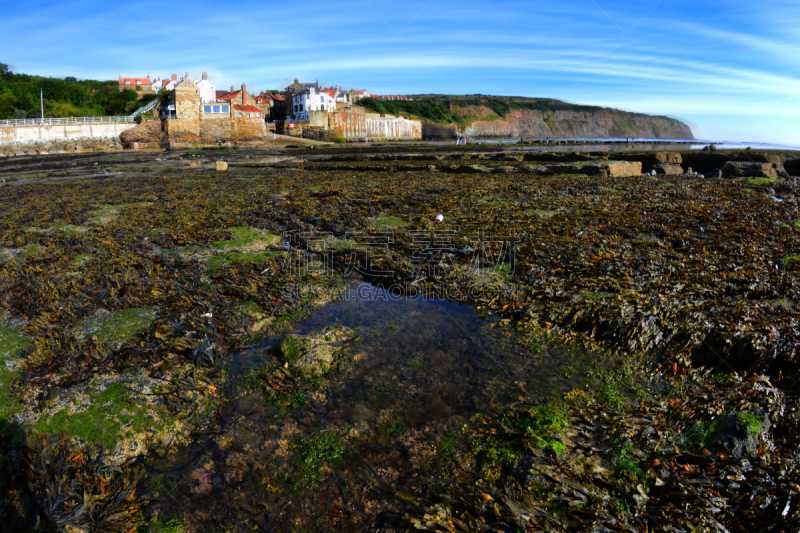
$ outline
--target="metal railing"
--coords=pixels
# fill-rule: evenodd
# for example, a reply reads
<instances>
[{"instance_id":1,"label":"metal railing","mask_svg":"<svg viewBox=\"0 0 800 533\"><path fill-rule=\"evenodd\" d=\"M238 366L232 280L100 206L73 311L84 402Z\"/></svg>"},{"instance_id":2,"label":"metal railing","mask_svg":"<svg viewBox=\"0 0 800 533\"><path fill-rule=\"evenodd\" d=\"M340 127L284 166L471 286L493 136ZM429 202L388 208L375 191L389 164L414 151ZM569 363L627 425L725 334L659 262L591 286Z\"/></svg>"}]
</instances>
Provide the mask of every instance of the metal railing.
<instances>
[{"instance_id":1,"label":"metal railing","mask_svg":"<svg viewBox=\"0 0 800 533\"><path fill-rule=\"evenodd\" d=\"M57 118L42 118L10 119L6 119L0 120L0 126L4 125L9 126L34 125L67 124L94 123L99 123L103 122L107 123L116 122L133 122L132 116L96 116L94 117L79 117Z\"/></svg>"},{"instance_id":2,"label":"metal railing","mask_svg":"<svg viewBox=\"0 0 800 533\"><path fill-rule=\"evenodd\" d=\"M130 120L134 120L136 116L151 110L158 104L160 100L156 98L148 104L141 108L137 110L128 117Z\"/></svg>"}]
</instances>

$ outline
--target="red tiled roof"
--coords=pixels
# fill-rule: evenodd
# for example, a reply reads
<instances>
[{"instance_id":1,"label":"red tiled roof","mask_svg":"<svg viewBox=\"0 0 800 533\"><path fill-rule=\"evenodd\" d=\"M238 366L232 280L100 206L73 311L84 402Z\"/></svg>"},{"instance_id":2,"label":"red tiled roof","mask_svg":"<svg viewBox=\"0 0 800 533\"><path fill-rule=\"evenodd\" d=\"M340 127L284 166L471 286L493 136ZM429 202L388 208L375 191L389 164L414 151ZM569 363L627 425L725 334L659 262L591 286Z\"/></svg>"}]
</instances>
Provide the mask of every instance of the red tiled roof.
<instances>
[{"instance_id":1,"label":"red tiled roof","mask_svg":"<svg viewBox=\"0 0 800 533\"><path fill-rule=\"evenodd\" d=\"M232 99L236 97L240 94L241 91L233 91L235 92L230 92L218 95L216 97L217 100L228 100Z\"/></svg>"},{"instance_id":2,"label":"red tiled roof","mask_svg":"<svg viewBox=\"0 0 800 533\"><path fill-rule=\"evenodd\" d=\"M322 89L321 92L324 92L328 94L331 98L335 98L334 91L331 89Z\"/></svg>"},{"instance_id":3,"label":"red tiled roof","mask_svg":"<svg viewBox=\"0 0 800 533\"><path fill-rule=\"evenodd\" d=\"M234 110L239 111L246 112L250 112L263 113L263 110L253 105L248 105L234 104Z\"/></svg>"},{"instance_id":4,"label":"red tiled roof","mask_svg":"<svg viewBox=\"0 0 800 533\"><path fill-rule=\"evenodd\" d=\"M119 78L120 85L125 85L127 81L131 81L130 85L150 85L153 83L147 78Z\"/></svg>"}]
</instances>

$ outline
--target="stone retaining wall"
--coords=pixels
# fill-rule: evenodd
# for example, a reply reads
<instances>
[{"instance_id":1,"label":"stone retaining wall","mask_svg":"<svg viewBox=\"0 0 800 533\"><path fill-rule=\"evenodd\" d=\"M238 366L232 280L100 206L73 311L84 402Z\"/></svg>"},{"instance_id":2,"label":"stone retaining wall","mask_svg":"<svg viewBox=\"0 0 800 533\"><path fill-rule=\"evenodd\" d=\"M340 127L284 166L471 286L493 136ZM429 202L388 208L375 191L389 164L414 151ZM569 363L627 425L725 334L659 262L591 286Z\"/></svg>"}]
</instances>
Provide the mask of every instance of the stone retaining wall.
<instances>
[{"instance_id":1,"label":"stone retaining wall","mask_svg":"<svg viewBox=\"0 0 800 533\"><path fill-rule=\"evenodd\" d=\"M335 141L336 137L333 132L323 127L305 126L302 130L302 137L308 139L318 140L325 141Z\"/></svg>"},{"instance_id":2,"label":"stone retaining wall","mask_svg":"<svg viewBox=\"0 0 800 533\"><path fill-rule=\"evenodd\" d=\"M202 118L198 117L192 117L177 119L164 119L160 121L148 121L124 133L121 138L123 142L128 143L138 142L143 143L172 142L201 143L212 143L218 140L228 141L259 140L265 138L267 131L263 118L232 118L226 115L207 115Z\"/></svg>"},{"instance_id":3,"label":"stone retaining wall","mask_svg":"<svg viewBox=\"0 0 800 533\"><path fill-rule=\"evenodd\" d=\"M422 138L425 140L453 140L457 138L456 131L456 125L448 125L422 120L421 130Z\"/></svg>"}]
</instances>

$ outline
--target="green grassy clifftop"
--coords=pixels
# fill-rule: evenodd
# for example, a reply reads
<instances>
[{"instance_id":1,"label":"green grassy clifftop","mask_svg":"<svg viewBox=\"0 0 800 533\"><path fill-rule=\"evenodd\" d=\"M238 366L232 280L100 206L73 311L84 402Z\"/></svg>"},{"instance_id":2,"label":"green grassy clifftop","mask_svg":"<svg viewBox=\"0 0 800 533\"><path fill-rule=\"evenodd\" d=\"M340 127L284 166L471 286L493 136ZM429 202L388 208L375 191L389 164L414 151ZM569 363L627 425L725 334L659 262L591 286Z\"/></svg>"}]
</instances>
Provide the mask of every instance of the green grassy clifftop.
<instances>
[{"instance_id":1,"label":"green grassy clifftop","mask_svg":"<svg viewBox=\"0 0 800 533\"><path fill-rule=\"evenodd\" d=\"M527 137L583 137L587 138L624 137L693 139L690 127L678 120L663 116L653 116L594 106L572 104L552 99L479 95L455 96L433 95L416 95L412 101L390 101L368 98L360 100L359 104L374 112L416 117L432 123L427 129L439 133L450 130L437 125L453 125L472 137L506 138Z\"/></svg>"}]
</instances>

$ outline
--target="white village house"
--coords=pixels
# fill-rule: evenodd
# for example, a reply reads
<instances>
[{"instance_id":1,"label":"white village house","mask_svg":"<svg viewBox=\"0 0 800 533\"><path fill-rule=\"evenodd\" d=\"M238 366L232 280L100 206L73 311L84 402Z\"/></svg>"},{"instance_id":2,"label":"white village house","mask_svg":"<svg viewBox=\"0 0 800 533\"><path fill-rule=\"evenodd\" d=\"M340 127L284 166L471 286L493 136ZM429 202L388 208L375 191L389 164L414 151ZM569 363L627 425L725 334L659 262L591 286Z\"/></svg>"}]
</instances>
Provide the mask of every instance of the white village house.
<instances>
[{"instance_id":1,"label":"white village house","mask_svg":"<svg viewBox=\"0 0 800 533\"><path fill-rule=\"evenodd\" d=\"M167 78L159 79L154 82L153 89L155 93L161 90L166 90L171 91L181 80L178 79L177 74L172 74L171 78Z\"/></svg>"},{"instance_id":2,"label":"white village house","mask_svg":"<svg viewBox=\"0 0 800 533\"><path fill-rule=\"evenodd\" d=\"M291 112L295 122L309 122L309 111L323 111L332 112L336 111L336 103L334 91L321 89L313 85L293 94Z\"/></svg>"},{"instance_id":3,"label":"white village house","mask_svg":"<svg viewBox=\"0 0 800 533\"><path fill-rule=\"evenodd\" d=\"M206 72L202 72L202 80L194 80L194 83L200 91L200 98L203 103L210 103L216 101L216 86L209 80Z\"/></svg>"}]
</instances>

